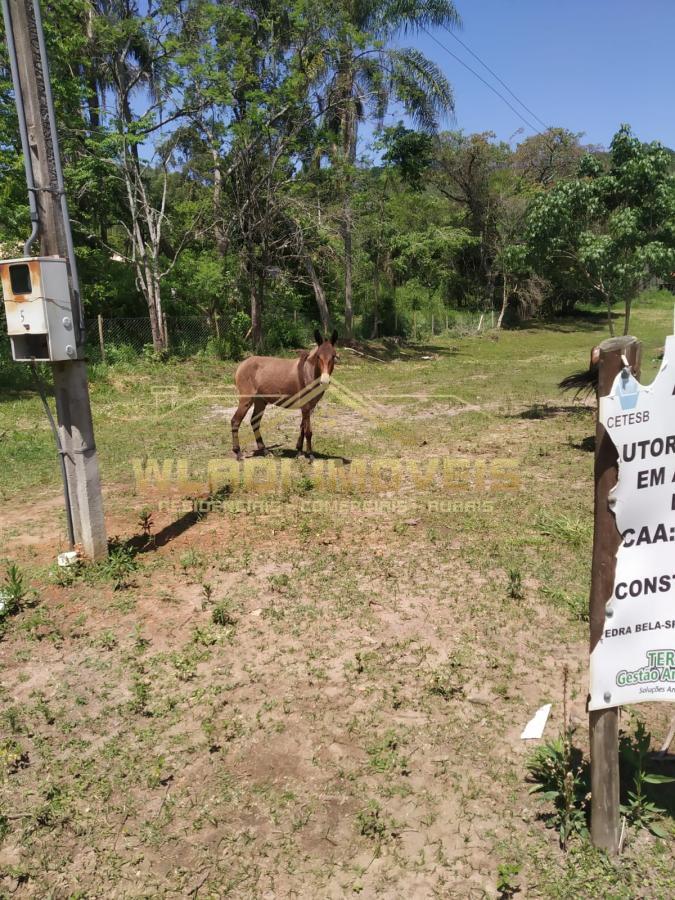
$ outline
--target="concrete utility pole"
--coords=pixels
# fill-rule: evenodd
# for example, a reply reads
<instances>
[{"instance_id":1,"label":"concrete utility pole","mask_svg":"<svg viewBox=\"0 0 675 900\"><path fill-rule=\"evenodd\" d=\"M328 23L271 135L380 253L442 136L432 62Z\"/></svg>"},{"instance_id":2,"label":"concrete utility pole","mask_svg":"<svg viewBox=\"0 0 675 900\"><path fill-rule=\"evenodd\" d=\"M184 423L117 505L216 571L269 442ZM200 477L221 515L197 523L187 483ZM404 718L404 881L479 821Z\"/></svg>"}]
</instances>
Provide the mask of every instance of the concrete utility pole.
<instances>
[{"instance_id":1,"label":"concrete utility pole","mask_svg":"<svg viewBox=\"0 0 675 900\"><path fill-rule=\"evenodd\" d=\"M73 322L80 323L80 303L76 270L72 268L69 250L72 245L69 220L63 197L61 168L56 128L52 113L51 91L38 0L2 0L6 31L14 37L17 67L12 73L17 103L22 102L25 113L28 146L23 148L32 173L37 209L41 254L69 259L69 278ZM83 359L82 335L78 327L78 360L52 363L59 434L65 457L75 539L89 559L96 560L107 556L107 545L100 479L89 396L86 365Z\"/></svg>"}]
</instances>

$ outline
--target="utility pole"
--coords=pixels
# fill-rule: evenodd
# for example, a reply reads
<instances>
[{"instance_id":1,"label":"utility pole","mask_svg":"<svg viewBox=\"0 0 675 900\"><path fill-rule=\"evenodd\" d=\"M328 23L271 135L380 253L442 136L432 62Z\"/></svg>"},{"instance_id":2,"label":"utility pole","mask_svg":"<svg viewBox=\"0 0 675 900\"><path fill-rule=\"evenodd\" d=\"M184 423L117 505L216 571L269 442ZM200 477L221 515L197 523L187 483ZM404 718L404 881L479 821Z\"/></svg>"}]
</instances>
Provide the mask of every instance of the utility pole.
<instances>
[{"instance_id":1,"label":"utility pole","mask_svg":"<svg viewBox=\"0 0 675 900\"><path fill-rule=\"evenodd\" d=\"M98 560L108 555L99 469L95 443L84 354L80 298L62 177L58 142L39 5L39 0L2 0L6 34L13 39L16 51L12 74L17 104L22 106L25 116L27 144L22 140L30 191L34 192L41 252L42 256L57 256L68 260L69 280L73 323L78 323L78 357L72 361L52 363L59 435L65 459L75 541L89 559Z\"/></svg>"}]
</instances>

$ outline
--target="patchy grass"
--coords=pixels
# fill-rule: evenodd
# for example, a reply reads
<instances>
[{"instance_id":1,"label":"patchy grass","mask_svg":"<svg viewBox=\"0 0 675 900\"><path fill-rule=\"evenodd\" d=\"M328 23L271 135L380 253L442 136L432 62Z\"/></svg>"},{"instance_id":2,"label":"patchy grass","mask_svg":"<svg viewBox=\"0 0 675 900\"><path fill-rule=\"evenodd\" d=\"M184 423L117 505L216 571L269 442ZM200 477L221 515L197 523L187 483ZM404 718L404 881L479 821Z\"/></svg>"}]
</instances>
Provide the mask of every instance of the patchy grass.
<instances>
[{"instance_id":1,"label":"patchy grass","mask_svg":"<svg viewBox=\"0 0 675 900\"><path fill-rule=\"evenodd\" d=\"M271 411L262 422L273 455L243 487L214 474L213 459L227 459L233 364L204 361L105 367L93 380L92 397L104 478L109 532L118 536L109 561L56 578L52 561L65 540L56 459L37 400L25 391L0 401L1 573L14 564L32 594L7 621L0 648L0 891L15 896L345 896L666 897L674 894L672 818L658 816L668 840L633 826L622 859L614 865L575 836L566 855L546 822L553 811L529 792L522 726L542 702L554 703L547 739L562 728L563 666L569 666L570 711L583 746L587 683L587 598L591 540L593 408L560 396L555 383L587 362L590 346L604 336L591 322L577 321L480 336L448 337L394 354L376 345L380 363L343 351L336 382L318 408L314 424L315 465L283 455L297 440L298 415ZM663 302L636 307L634 329L646 344L646 368L652 373L672 315ZM134 481L133 461L187 459L189 483L157 488ZM656 743L666 733L669 706L641 705ZM212 497L196 514L186 496ZM254 441L245 423L241 439L250 450ZM270 480L269 465L289 475Z\"/></svg>"}]
</instances>

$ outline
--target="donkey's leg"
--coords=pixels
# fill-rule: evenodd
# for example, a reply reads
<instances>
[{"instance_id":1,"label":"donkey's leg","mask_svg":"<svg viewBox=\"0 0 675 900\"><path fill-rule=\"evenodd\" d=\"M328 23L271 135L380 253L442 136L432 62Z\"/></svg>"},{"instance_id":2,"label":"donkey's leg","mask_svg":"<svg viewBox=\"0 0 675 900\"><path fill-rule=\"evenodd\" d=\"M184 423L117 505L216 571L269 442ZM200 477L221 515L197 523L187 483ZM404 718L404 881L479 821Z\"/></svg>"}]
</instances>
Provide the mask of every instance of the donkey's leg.
<instances>
[{"instance_id":1,"label":"donkey's leg","mask_svg":"<svg viewBox=\"0 0 675 900\"><path fill-rule=\"evenodd\" d=\"M300 433L298 441L296 445L298 456L302 453L305 434L304 430L305 424L305 417L303 412L301 419L300 429Z\"/></svg>"},{"instance_id":2,"label":"donkey's leg","mask_svg":"<svg viewBox=\"0 0 675 900\"><path fill-rule=\"evenodd\" d=\"M254 401L250 398L240 398L238 407L231 420L232 440L233 451L238 461L242 458L239 440L239 428L241 423Z\"/></svg>"},{"instance_id":3,"label":"donkey's leg","mask_svg":"<svg viewBox=\"0 0 675 900\"><path fill-rule=\"evenodd\" d=\"M257 451L262 454L264 454L266 449L264 443L260 430L261 421L267 404L265 400L261 400L259 397L255 399L253 413L251 419L251 424L257 444Z\"/></svg>"},{"instance_id":4,"label":"donkey's leg","mask_svg":"<svg viewBox=\"0 0 675 900\"><path fill-rule=\"evenodd\" d=\"M305 407L303 410L303 427L304 435L306 440L307 456L310 461L314 460L312 449L311 411L311 408Z\"/></svg>"}]
</instances>

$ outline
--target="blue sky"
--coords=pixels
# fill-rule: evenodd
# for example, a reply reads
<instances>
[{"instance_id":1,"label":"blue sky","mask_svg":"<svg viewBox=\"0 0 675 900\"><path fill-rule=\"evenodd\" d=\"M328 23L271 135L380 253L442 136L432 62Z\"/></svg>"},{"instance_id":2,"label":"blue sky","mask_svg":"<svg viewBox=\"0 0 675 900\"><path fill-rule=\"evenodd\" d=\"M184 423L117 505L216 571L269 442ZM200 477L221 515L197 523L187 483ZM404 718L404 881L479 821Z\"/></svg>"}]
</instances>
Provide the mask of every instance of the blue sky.
<instances>
[{"instance_id":1,"label":"blue sky","mask_svg":"<svg viewBox=\"0 0 675 900\"><path fill-rule=\"evenodd\" d=\"M642 141L658 140L675 149L675 70L673 44L675 37L675 2L671 0L648 0L642 3L615 0L455 0L464 25L457 35L476 52L545 123L585 132L584 142L607 145L620 124L627 121ZM460 128L467 132L493 130L500 139L518 141L531 132L505 104L426 35L401 37L399 45L415 45L441 66L454 87L456 111L455 120L444 123L444 127ZM517 107L516 103L450 35L438 29L433 32L438 39L491 82ZM400 110L393 110L387 118L388 124L401 118ZM522 134L513 136L519 127L526 128Z\"/></svg>"}]
</instances>

